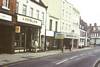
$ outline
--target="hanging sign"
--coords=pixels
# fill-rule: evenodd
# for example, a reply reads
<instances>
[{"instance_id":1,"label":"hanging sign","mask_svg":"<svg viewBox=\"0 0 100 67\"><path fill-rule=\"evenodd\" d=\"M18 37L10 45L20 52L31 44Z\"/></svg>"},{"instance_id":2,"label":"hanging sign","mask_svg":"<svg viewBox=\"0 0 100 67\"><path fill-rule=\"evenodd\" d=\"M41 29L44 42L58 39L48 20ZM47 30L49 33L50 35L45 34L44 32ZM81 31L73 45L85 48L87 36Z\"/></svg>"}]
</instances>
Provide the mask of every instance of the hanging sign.
<instances>
[{"instance_id":1,"label":"hanging sign","mask_svg":"<svg viewBox=\"0 0 100 67\"><path fill-rule=\"evenodd\" d=\"M20 26L16 26L15 31L16 33L20 33Z\"/></svg>"}]
</instances>

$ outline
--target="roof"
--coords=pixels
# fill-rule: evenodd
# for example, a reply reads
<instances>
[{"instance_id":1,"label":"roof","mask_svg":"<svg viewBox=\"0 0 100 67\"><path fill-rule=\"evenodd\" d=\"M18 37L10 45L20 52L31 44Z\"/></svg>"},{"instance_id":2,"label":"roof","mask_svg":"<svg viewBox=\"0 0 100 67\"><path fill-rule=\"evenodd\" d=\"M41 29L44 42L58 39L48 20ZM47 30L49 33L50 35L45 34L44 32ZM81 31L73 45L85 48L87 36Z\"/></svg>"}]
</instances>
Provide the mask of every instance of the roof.
<instances>
[{"instance_id":1,"label":"roof","mask_svg":"<svg viewBox=\"0 0 100 67\"><path fill-rule=\"evenodd\" d=\"M41 1L43 0L39 0L39 2L38 2L35 0L30 0L41 6L45 8L47 8L47 6Z\"/></svg>"}]
</instances>

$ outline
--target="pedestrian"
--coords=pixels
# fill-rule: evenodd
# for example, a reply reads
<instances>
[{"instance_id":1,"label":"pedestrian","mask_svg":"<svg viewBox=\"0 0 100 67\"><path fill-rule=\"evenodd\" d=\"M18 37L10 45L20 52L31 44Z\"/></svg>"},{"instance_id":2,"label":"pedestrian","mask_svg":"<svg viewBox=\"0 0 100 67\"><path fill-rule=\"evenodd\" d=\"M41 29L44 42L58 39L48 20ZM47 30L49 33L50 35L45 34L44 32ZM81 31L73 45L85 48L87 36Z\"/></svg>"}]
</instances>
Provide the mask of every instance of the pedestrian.
<instances>
[{"instance_id":1,"label":"pedestrian","mask_svg":"<svg viewBox=\"0 0 100 67\"><path fill-rule=\"evenodd\" d=\"M37 52L38 44L38 43L35 39L35 52Z\"/></svg>"},{"instance_id":2,"label":"pedestrian","mask_svg":"<svg viewBox=\"0 0 100 67\"><path fill-rule=\"evenodd\" d=\"M69 47L70 52L72 48L72 44L70 42Z\"/></svg>"}]
</instances>

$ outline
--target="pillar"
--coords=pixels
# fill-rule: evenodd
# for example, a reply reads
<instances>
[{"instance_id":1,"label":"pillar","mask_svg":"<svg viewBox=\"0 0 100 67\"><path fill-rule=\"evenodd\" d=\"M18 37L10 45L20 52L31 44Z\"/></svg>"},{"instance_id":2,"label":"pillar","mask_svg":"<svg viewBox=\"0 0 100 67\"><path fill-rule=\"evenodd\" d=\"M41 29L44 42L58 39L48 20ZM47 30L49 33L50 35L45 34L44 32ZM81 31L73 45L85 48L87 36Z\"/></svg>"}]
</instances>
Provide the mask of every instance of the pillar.
<instances>
[{"instance_id":1,"label":"pillar","mask_svg":"<svg viewBox=\"0 0 100 67\"><path fill-rule=\"evenodd\" d=\"M72 39L71 42L72 46L71 49L75 48L74 47L74 39Z\"/></svg>"}]
</instances>

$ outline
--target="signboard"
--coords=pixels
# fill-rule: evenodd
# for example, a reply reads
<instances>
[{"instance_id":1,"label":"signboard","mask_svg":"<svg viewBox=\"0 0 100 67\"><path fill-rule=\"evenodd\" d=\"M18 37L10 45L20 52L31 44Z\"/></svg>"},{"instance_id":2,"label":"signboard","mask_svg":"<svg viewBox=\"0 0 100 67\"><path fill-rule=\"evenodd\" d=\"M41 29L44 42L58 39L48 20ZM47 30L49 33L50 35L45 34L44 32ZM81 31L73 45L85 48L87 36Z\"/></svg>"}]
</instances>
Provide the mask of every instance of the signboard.
<instances>
[{"instance_id":1,"label":"signboard","mask_svg":"<svg viewBox=\"0 0 100 67\"><path fill-rule=\"evenodd\" d=\"M7 20L8 21L12 21L12 17L11 16L6 14L0 13L0 19Z\"/></svg>"},{"instance_id":2,"label":"signboard","mask_svg":"<svg viewBox=\"0 0 100 67\"><path fill-rule=\"evenodd\" d=\"M20 15L17 15L17 21L24 23L30 24L38 26L41 26L41 22L42 24L41 20L39 20L32 18Z\"/></svg>"},{"instance_id":3,"label":"signboard","mask_svg":"<svg viewBox=\"0 0 100 67\"><path fill-rule=\"evenodd\" d=\"M55 35L55 39L64 39L64 34L62 33L56 33Z\"/></svg>"},{"instance_id":4,"label":"signboard","mask_svg":"<svg viewBox=\"0 0 100 67\"><path fill-rule=\"evenodd\" d=\"M20 26L16 26L15 29L15 31L16 33L20 33Z\"/></svg>"}]
</instances>

